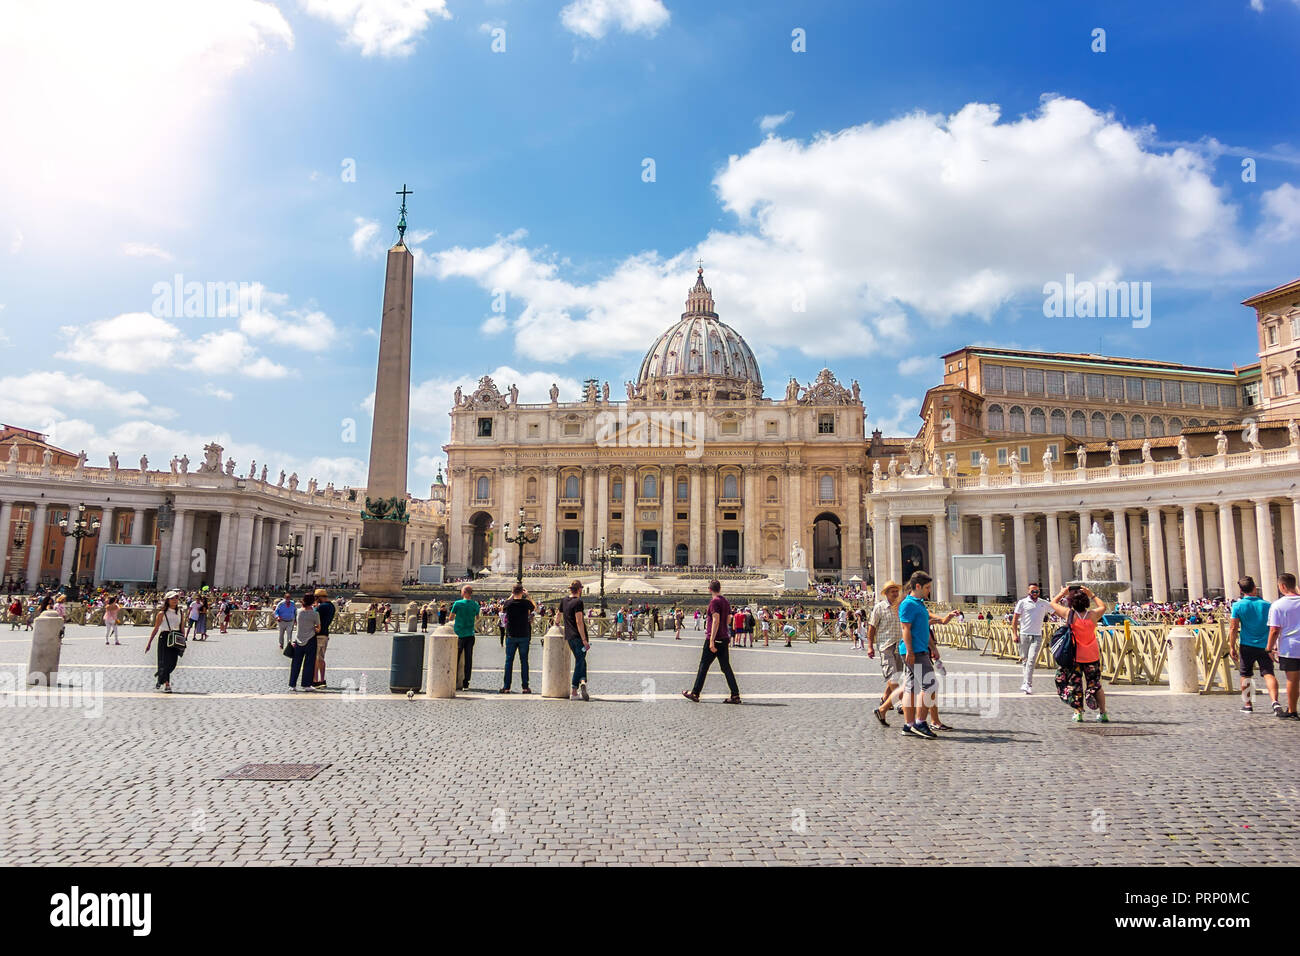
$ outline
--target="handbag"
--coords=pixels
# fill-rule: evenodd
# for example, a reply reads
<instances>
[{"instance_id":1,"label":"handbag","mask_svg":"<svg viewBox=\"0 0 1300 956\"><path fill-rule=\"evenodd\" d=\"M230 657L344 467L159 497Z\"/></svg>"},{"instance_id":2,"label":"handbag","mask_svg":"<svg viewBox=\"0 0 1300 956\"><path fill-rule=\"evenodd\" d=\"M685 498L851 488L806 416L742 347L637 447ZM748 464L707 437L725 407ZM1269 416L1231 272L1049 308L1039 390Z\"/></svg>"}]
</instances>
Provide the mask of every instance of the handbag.
<instances>
[{"instance_id":1,"label":"handbag","mask_svg":"<svg viewBox=\"0 0 1300 956\"><path fill-rule=\"evenodd\" d=\"M292 639L291 639L285 643L282 649L282 653L285 658L293 658L293 648L294 644Z\"/></svg>"},{"instance_id":2,"label":"handbag","mask_svg":"<svg viewBox=\"0 0 1300 956\"><path fill-rule=\"evenodd\" d=\"M1076 646L1071 625L1075 613L1072 609L1068 615L1065 623L1058 627L1053 636L1050 646L1051 653L1058 666L1063 669L1075 667Z\"/></svg>"}]
</instances>

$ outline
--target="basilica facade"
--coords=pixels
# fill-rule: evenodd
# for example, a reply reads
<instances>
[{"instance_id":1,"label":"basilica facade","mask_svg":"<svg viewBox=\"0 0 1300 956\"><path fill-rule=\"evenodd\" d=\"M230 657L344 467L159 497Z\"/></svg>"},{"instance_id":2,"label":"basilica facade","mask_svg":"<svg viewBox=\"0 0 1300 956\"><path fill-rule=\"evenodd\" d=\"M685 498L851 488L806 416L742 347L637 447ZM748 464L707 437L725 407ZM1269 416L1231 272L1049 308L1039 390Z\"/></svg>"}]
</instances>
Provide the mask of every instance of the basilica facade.
<instances>
[{"instance_id":1,"label":"basilica facade","mask_svg":"<svg viewBox=\"0 0 1300 956\"><path fill-rule=\"evenodd\" d=\"M554 387L549 403L521 404L513 386L504 393L486 376L471 395L456 395L448 445L448 572L453 576L487 567L515 568L520 552L505 540L505 525L540 525L540 540L524 547L524 565L588 564L593 547L616 553L615 563L653 567L713 566L778 570L789 566L791 553L802 548L815 567L832 568L846 579L864 570L865 414L856 381L843 386L828 369L806 386L791 379L773 396L767 395L759 366L745 339L719 318L701 268L680 317L648 347L635 381L626 382L614 401L609 383L588 382L581 401L561 402Z\"/></svg>"}]
</instances>

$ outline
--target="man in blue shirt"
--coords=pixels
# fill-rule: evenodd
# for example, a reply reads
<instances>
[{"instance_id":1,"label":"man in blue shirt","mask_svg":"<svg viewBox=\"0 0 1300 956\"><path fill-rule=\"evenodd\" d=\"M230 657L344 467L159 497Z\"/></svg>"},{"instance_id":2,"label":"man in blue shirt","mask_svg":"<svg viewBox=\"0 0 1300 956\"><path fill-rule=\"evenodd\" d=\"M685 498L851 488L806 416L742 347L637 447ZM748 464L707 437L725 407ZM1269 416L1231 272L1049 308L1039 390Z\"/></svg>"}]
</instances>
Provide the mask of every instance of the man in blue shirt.
<instances>
[{"instance_id":1,"label":"man in blue shirt","mask_svg":"<svg viewBox=\"0 0 1300 956\"><path fill-rule=\"evenodd\" d=\"M476 622L480 612L480 604L473 599L473 587L467 584L462 587L460 600L453 603L450 609L454 631L458 639L458 679L457 690L468 690L472 672L473 655Z\"/></svg>"},{"instance_id":2,"label":"man in blue shirt","mask_svg":"<svg viewBox=\"0 0 1300 956\"><path fill-rule=\"evenodd\" d=\"M928 708L936 710L934 690L936 682L933 663L939 661L939 654L930 645L930 617L924 602L931 596L932 579L925 571L914 571L908 582L908 596L899 604L898 615L902 631L901 645L904 653L903 735L932 739L938 738L924 718ZM950 611L940 623L949 623L955 612Z\"/></svg>"},{"instance_id":3,"label":"man in blue shirt","mask_svg":"<svg viewBox=\"0 0 1300 956\"><path fill-rule=\"evenodd\" d=\"M1239 662L1243 703L1241 709L1242 713L1252 713L1252 678L1256 663L1272 701L1272 708L1276 714L1280 709L1278 682L1275 675L1272 658L1267 649L1269 633L1268 622L1270 603L1259 597L1253 577L1245 576L1237 581L1242 597L1232 605L1229 635L1229 649L1234 662Z\"/></svg>"}]
</instances>

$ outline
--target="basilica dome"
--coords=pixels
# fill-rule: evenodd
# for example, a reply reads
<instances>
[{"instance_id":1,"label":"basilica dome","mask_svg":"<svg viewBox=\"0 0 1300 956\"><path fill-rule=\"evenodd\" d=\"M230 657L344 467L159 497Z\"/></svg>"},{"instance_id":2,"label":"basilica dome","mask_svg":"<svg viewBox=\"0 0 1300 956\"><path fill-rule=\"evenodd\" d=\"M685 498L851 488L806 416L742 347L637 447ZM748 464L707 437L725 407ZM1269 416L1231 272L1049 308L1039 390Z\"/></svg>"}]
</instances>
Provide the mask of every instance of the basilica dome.
<instances>
[{"instance_id":1,"label":"basilica dome","mask_svg":"<svg viewBox=\"0 0 1300 956\"><path fill-rule=\"evenodd\" d=\"M675 397L705 392L721 397L762 396L762 382L758 364L749 346L737 332L717 317L710 289L704 284L701 266L694 287L689 291L685 310L679 321L659 336L651 346L641 364L636 384L638 392L649 398L671 389Z\"/></svg>"}]
</instances>

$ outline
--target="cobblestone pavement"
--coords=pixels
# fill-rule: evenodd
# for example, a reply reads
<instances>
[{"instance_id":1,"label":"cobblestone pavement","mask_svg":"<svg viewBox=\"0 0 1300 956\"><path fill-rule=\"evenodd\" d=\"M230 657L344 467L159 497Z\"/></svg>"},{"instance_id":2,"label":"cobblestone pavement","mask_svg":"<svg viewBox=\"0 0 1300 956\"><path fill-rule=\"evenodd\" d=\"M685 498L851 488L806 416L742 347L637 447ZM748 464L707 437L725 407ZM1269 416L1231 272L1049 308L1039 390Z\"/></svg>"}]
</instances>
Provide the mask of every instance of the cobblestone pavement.
<instances>
[{"instance_id":1,"label":"cobblestone pavement","mask_svg":"<svg viewBox=\"0 0 1300 956\"><path fill-rule=\"evenodd\" d=\"M62 653L65 680L103 686L102 711L50 706L47 691L20 691L30 634L0 628L0 726L6 757L0 769L0 864L120 864L679 863L864 863L926 861L953 864L1292 864L1300 847L1295 808L1300 805L1300 723L1273 719L1261 697L1256 716L1239 715L1236 696L1173 698L1159 689L1112 688L1112 729L1133 728L1144 735L1099 736L1071 723L1046 671L1039 671L1033 697L1022 696L1016 666L950 650L944 659L967 699L942 703L943 718L957 729L934 742L901 737L897 715L885 731L868 712L883 685L877 664L845 642L733 650L744 706L723 706L725 684L715 668L699 706L681 699L699 660L700 634L595 644L589 658L592 703L497 695L503 654L496 638L478 638L472 692L450 702L388 694L389 636L334 636L329 653L332 691L289 695L286 665L270 632L215 634L186 651L170 696L155 694L143 629L126 629L122 647L104 647L100 629L70 626ZM315 780L273 783L216 779L246 762L327 763ZM533 690L540 691L541 649L533 641Z\"/></svg>"}]
</instances>

